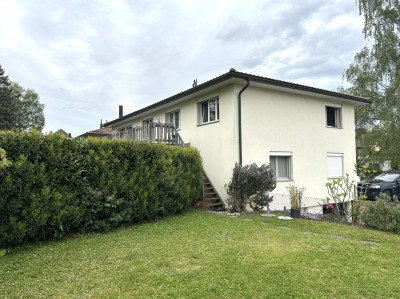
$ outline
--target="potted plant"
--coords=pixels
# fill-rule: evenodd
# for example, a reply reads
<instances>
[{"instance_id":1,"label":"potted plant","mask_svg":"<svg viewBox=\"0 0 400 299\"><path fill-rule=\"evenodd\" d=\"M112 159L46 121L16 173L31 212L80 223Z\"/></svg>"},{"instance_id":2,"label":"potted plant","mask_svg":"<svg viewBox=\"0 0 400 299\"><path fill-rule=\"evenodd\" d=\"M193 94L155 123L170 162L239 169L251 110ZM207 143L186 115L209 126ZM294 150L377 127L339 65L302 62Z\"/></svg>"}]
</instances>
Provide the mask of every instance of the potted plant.
<instances>
[{"instance_id":1,"label":"potted plant","mask_svg":"<svg viewBox=\"0 0 400 299\"><path fill-rule=\"evenodd\" d=\"M334 207L333 205L328 203L329 204L324 205L323 208L323 214L332 214L334 211Z\"/></svg>"},{"instance_id":2,"label":"potted plant","mask_svg":"<svg viewBox=\"0 0 400 299\"><path fill-rule=\"evenodd\" d=\"M287 188L288 191L290 196L290 201L291 205L290 216L293 218L298 218L300 217L301 205L303 196L305 189L304 187L300 187L293 185L289 185Z\"/></svg>"}]
</instances>

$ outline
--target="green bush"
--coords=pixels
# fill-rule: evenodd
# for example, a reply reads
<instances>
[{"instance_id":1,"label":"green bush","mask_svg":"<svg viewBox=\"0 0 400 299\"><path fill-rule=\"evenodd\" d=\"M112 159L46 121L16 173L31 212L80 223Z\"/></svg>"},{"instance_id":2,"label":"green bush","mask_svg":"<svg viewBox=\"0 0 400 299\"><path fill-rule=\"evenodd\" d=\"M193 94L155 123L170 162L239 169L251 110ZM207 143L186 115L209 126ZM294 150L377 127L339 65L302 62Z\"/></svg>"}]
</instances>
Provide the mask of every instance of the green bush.
<instances>
[{"instance_id":1,"label":"green bush","mask_svg":"<svg viewBox=\"0 0 400 299\"><path fill-rule=\"evenodd\" d=\"M377 198L375 202L366 202L363 206L360 213L361 219L364 224L368 227L384 231L395 232L400 232L400 205L392 200L390 196L381 193ZM396 197L394 201L397 201Z\"/></svg>"},{"instance_id":2,"label":"green bush","mask_svg":"<svg viewBox=\"0 0 400 299\"><path fill-rule=\"evenodd\" d=\"M201 159L197 150L192 148L183 148L161 144L143 143L122 140L116 141L101 139L70 139L58 134L43 135L37 132L0 132L0 145L7 153L7 157L13 163L0 171L0 247L16 245L25 242L61 237L69 231L106 231L124 224L136 223L182 212L197 199L201 191L202 177Z\"/></svg>"},{"instance_id":3,"label":"green bush","mask_svg":"<svg viewBox=\"0 0 400 299\"><path fill-rule=\"evenodd\" d=\"M248 203L253 210L261 210L271 202L273 198L268 193L276 188L276 179L274 171L269 165L262 164L259 168L256 163L243 166L243 167L236 163L233 172L231 181L225 186L227 193L230 197L228 198L227 202L232 212L243 212L245 209Z\"/></svg>"}]
</instances>

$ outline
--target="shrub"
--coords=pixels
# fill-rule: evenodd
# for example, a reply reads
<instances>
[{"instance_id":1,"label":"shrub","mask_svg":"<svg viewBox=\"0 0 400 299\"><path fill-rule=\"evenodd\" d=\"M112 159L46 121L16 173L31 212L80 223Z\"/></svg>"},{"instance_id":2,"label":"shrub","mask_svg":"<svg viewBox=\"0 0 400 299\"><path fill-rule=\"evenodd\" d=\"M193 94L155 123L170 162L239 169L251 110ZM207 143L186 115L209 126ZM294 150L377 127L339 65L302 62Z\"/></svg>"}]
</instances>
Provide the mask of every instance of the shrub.
<instances>
[{"instance_id":1,"label":"shrub","mask_svg":"<svg viewBox=\"0 0 400 299\"><path fill-rule=\"evenodd\" d=\"M362 220L361 215L362 211L366 208L367 202L360 196L363 196L359 194L358 197L358 199L352 201L351 214L352 223L356 225L362 225Z\"/></svg>"},{"instance_id":2,"label":"shrub","mask_svg":"<svg viewBox=\"0 0 400 299\"><path fill-rule=\"evenodd\" d=\"M0 185L0 247L15 245L28 241L42 240L61 237L70 231L106 231L124 224L136 223L182 212L197 199L201 191L202 177L201 159L197 149L121 140L115 141L95 139L70 139L58 134L43 135L37 132L0 132L0 147L6 150L9 158L13 161L12 165L1 170Z\"/></svg>"},{"instance_id":3,"label":"shrub","mask_svg":"<svg viewBox=\"0 0 400 299\"><path fill-rule=\"evenodd\" d=\"M254 211L261 211L266 206L269 213L269 205L273 200L273 196L263 192L260 192L254 196L250 198L249 205L253 210Z\"/></svg>"},{"instance_id":4,"label":"shrub","mask_svg":"<svg viewBox=\"0 0 400 299\"><path fill-rule=\"evenodd\" d=\"M397 198L394 198L394 203L392 198L385 194L381 193L377 198L375 202L367 202L364 207L361 211L361 218L365 226L376 229L384 231L395 232L400 232L400 206L397 201Z\"/></svg>"},{"instance_id":5,"label":"shrub","mask_svg":"<svg viewBox=\"0 0 400 299\"><path fill-rule=\"evenodd\" d=\"M253 210L261 210L272 201L272 196L269 196L269 192L275 189L276 185L276 178L273 169L268 165L264 164L259 167L254 163L243 167L236 163L233 172L231 181L225 186L227 193L230 197L228 198L227 202L232 212L243 212L245 209L248 203Z\"/></svg>"}]
</instances>

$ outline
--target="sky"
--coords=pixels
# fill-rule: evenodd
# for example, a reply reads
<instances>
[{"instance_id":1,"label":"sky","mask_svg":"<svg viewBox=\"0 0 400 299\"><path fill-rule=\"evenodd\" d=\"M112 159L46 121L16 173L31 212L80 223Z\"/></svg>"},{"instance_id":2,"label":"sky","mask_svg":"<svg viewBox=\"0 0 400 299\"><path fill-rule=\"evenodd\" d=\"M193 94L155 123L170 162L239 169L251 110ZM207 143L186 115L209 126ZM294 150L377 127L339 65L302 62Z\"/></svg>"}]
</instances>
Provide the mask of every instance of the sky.
<instances>
[{"instance_id":1,"label":"sky","mask_svg":"<svg viewBox=\"0 0 400 299\"><path fill-rule=\"evenodd\" d=\"M11 81L18 81L23 87L33 89L39 94L41 103L45 104L46 132L63 129L74 137L99 127L101 121L110 121L118 118L118 106L123 105L126 114L191 88L194 78L200 84L227 72L233 67L238 71L330 90L334 90L343 84L343 73L353 60L354 56L366 43L362 30L364 19L360 16L355 0L245 0L199 0L57 0L0 0L0 63Z\"/></svg>"}]
</instances>

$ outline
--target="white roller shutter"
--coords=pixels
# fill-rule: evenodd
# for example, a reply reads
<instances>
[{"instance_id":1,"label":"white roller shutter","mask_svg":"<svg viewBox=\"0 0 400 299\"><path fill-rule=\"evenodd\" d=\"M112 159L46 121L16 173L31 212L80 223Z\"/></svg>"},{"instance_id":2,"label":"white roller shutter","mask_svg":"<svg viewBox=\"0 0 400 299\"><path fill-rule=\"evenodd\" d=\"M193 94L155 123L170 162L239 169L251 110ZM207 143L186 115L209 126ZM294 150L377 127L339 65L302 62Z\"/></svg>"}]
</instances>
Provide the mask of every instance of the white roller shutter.
<instances>
[{"instance_id":1,"label":"white roller shutter","mask_svg":"<svg viewBox=\"0 0 400 299\"><path fill-rule=\"evenodd\" d=\"M337 153L328 153L327 156L327 164L328 174L328 178L339 178L343 177L343 154Z\"/></svg>"}]
</instances>

